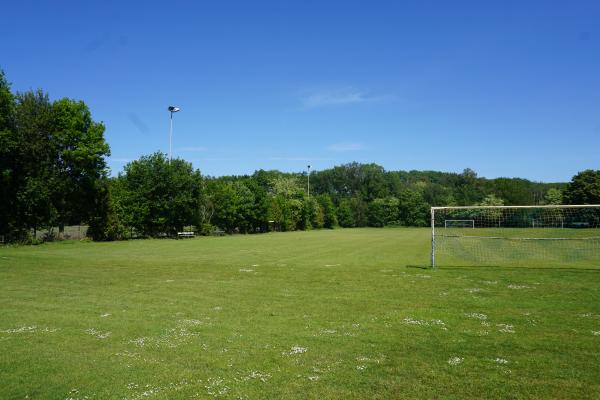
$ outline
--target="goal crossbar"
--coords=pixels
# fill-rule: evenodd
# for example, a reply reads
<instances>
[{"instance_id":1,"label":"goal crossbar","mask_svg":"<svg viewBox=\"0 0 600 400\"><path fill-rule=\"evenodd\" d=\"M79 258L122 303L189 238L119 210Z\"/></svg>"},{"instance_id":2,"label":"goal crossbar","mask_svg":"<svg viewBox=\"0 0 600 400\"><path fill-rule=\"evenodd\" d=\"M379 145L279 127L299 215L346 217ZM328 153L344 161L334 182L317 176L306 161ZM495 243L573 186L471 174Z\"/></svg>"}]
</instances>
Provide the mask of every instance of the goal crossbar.
<instances>
[{"instance_id":1,"label":"goal crossbar","mask_svg":"<svg viewBox=\"0 0 600 400\"><path fill-rule=\"evenodd\" d=\"M556 208L554 209L565 208L600 208L600 204L594 204L590 205L550 205L528 206L453 206L435 207L431 207L431 211L442 210L447 210L454 209L458 210L479 209L549 209Z\"/></svg>"}]
</instances>

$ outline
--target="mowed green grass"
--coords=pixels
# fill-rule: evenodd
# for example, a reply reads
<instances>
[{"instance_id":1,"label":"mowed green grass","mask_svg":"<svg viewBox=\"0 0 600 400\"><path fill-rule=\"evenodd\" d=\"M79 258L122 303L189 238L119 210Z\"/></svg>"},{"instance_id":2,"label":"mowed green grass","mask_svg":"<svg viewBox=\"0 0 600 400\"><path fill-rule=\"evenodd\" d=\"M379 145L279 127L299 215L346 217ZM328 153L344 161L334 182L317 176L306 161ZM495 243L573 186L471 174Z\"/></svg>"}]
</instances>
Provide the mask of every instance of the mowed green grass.
<instances>
[{"instance_id":1,"label":"mowed green grass","mask_svg":"<svg viewBox=\"0 0 600 400\"><path fill-rule=\"evenodd\" d=\"M108 243L63 242L32 247L0 248L0 399L184 399L205 398L246 399L537 398L600 398L600 266L588 265L571 268L445 267L429 270L429 231L425 229L344 229L180 240L143 240Z\"/></svg>"}]
</instances>

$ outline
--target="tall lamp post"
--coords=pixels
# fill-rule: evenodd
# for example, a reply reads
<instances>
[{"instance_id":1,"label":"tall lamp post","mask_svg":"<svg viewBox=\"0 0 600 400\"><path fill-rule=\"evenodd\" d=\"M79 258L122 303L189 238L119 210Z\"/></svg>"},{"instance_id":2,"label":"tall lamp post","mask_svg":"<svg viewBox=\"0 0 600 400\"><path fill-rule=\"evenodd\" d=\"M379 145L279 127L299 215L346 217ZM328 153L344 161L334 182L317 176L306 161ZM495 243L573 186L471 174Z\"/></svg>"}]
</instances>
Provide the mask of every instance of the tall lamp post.
<instances>
[{"instance_id":1,"label":"tall lamp post","mask_svg":"<svg viewBox=\"0 0 600 400\"><path fill-rule=\"evenodd\" d=\"M307 176L307 188L308 198L310 198L310 171L311 165L308 165L307 168L308 171Z\"/></svg>"},{"instance_id":2,"label":"tall lamp post","mask_svg":"<svg viewBox=\"0 0 600 400\"><path fill-rule=\"evenodd\" d=\"M169 165L171 164L172 154L172 144L173 124L173 113L179 112L181 108L174 106L170 106L169 105L168 110L170 113L170 125L169 146Z\"/></svg>"}]
</instances>

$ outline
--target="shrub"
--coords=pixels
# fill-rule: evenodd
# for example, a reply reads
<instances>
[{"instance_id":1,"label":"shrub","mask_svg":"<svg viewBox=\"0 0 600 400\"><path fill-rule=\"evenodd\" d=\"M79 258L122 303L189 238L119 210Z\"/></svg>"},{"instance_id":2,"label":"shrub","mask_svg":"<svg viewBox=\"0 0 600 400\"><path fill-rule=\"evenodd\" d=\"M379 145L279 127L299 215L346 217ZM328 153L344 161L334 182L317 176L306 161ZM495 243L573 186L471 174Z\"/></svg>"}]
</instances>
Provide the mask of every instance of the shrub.
<instances>
[{"instance_id":1,"label":"shrub","mask_svg":"<svg viewBox=\"0 0 600 400\"><path fill-rule=\"evenodd\" d=\"M203 223L205 224L202 224L198 233L203 236L209 236L214 232L215 228L212 224L207 223Z\"/></svg>"}]
</instances>

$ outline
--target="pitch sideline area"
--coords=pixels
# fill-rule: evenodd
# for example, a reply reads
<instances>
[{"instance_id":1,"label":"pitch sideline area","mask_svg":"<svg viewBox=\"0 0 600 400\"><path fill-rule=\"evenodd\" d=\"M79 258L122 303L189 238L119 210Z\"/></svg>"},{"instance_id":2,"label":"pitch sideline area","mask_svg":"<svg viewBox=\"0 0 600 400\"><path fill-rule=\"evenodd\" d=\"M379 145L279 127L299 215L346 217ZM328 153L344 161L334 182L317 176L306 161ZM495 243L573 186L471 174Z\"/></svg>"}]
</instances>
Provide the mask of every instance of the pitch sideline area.
<instances>
[{"instance_id":1,"label":"pitch sideline area","mask_svg":"<svg viewBox=\"0 0 600 400\"><path fill-rule=\"evenodd\" d=\"M0 256L0 398L97 399L179 399L202 398L245 399L280 398L300 399L375 398L598 398L600 394L600 266L544 267L445 267L429 270L430 229L379 229L347 229L174 240L142 240L108 243L61 242L32 247L2 247Z\"/></svg>"}]
</instances>

